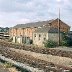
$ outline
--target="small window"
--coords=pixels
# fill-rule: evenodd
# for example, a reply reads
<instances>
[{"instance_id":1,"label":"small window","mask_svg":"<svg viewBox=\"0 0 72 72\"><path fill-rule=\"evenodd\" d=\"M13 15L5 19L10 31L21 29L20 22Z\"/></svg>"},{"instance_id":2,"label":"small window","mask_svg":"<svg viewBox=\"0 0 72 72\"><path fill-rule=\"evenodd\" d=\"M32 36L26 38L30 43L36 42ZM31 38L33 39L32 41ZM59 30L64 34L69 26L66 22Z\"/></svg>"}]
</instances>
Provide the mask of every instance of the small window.
<instances>
[{"instance_id":1,"label":"small window","mask_svg":"<svg viewBox=\"0 0 72 72\"><path fill-rule=\"evenodd\" d=\"M34 37L36 37L36 34L34 34Z\"/></svg>"},{"instance_id":2,"label":"small window","mask_svg":"<svg viewBox=\"0 0 72 72\"><path fill-rule=\"evenodd\" d=\"M29 38L28 36L27 39Z\"/></svg>"},{"instance_id":3,"label":"small window","mask_svg":"<svg viewBox=\"0 0 72 72\"><path fill-rule=\"evenodd\" d=\"M40 37L41 37L40 33L39 36Z\"/></svg>"},{"instance_id":4,"label":"small window","mask_svg":"<svg viewBox=\"0 0 72 72\"><path fill-rule=\"evenodd\" d=\"M39 41L41 37L41 34L39 34Z\"/></svg>"},{"instance_id":5,"label":"small window","mask_svg":"<svg viewBox=\"0 0 72 72\"><path fill-rule=\"evenodd\" d=\"M36 28L38 27L33 27Z\"/></svg>"},{"instance_id":6,"label":"small window","mask_svg":"<svg viewBox=\"0 0 72 72\"><path fill-rule=\"evenodd\" d=\"M44 34L44 40L46 40L46 34Z\"/></svg>"},{"instance_id":7,"label":"small window","mask_svg":"<svg viewBox=\"0 0 72 72\"><path fill-rule=\"evenodd\" d=\"M43 39L46 40L46 38Z\"/></svg>"},{"instance_id":8,"label":"small window","mask_svg":"<svg viewBox=\"0 0 72 72\"><path fill-rule=\"evenodd\" d=\"M34 40L36 38L36 34L34 34Z\"/></svg>"}]
</instances>

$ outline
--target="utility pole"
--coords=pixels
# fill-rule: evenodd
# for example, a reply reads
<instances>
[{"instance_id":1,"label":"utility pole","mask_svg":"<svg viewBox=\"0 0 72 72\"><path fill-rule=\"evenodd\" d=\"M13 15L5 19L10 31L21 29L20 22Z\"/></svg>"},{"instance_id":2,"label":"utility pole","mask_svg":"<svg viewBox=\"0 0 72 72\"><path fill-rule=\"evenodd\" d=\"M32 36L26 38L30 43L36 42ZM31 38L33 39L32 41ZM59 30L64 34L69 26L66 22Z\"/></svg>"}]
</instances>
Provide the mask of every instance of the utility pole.
<instances>
[{"instance_id":1,"label":"utility pole","mask_svg":"<svg viewBox=\"0 0 72 72\"><path fill-rule=\"evenodd\" d=\"M60 47L60 7L59 9L59 13L58 24L58 44Z\"/></svg>"}]
</instances>

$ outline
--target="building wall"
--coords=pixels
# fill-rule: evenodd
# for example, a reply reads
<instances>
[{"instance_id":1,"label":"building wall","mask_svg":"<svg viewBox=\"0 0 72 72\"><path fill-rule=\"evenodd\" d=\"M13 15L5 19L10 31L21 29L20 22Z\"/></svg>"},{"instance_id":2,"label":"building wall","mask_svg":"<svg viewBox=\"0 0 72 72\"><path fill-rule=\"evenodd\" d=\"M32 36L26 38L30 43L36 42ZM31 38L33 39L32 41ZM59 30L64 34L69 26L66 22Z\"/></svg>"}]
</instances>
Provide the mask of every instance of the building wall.
<instances>
[{"instance_id":1,"label":"building wall","mask_svg":"<svg viewBox=\"0 0 72 72\"><path fill-rule=\"evenodd\" d=\"M16 37L16 43L22 43L22 36L18 36L20 37Z\"/></svg>"},{"instance_id":2,"label":"building wall","mask_svg":"<svg viewBox=\"0 0 72 72\"><path fill-rule=\"evenodd\" d=\"M21 36L18 37L14 36L13 37L13 41L11 42L18 43L22 43L22 41L23 37Z\"/></svg>"},{"instance_id":3,"label":"building wall","mask_svg":"<svg viewBox=\"0 0 72 72\"><path fill-rule=\"evenodd\" d=\"M13 29L11 28L10 27L9 32L10 37L13 37Z\"/></svg>"},{"instance_id":4,"label":"building wall","mask_svg":"<svg viewBox=\"0 0 72 72\"><path fill-rule=\"evenodd\" d=\"M48 33L33 33L33 43L34 45L43 46L44 44L42 43L46 40L48 40ZM41 35L40 37L38 36ZM36 35L36 36L35 37L35 35Z\"/></svg>"},{"instance_id":5,"label":"building wall","mask_svg":"<svg viewBox=\"0 0 72 72\"><path fill-rule=\"evenodd\" d=\"M35 28L26 28L24 31L25 36L30 38L31 39L32 39L32 35L35 30L33 29Z\"/></svg>"},{"instance_id":6,"label":"building wall","mask_svg":"<svg viewBox=\"0 0 72 72\"><path fill-rule=\"evenodd\" d=\"M52 40L58 42L59 41L59 37L58 33L48 33L49 40ZM62 35L60 33L60 40L62 40Z\"/></svg>"},{"instance_id":7,"label":"building wall","mask_svg":"<svg viewBox=\"0 0 72 72\"><path fill-rule=\"evenodd\" d=\"M12 28L9 32L9 33L11 37L15 36L19 36L28 37L31 39L34 39L32 38L33 36L33 32L38 28L18 28L14 29ZM60 20L60 24L61 28L60 26L61 30L61 31L66 32L68 32L70 29L70 27L61 21ZM58 19L54 20L51 24L51 27L58 28Z\"/></svg>"},{"instance_id":8,"label":"building wall","mask_svg":"<svg viewBox=\"0 0 72 72\"><path fill-rule=\"evenodd\" d=\"M32 35L33 35L33 33L35 31L34 28L18 28L18 29L13 29L10 31L10 35L11 37L14 37L13 39L13 42L22 43L23 42L24 43L24 41L27 42L31 39L32 40L32 37L33 37ZM15 41L15 37L16 37L16 41ZM23 37L25 40L23 40ZM21 38L22 37L22 38ZM24 37L25 37L25 38ZM23 41L22 40L23 40Z\"/></svg>"},{"instance_id":9,"label":"building wall","mask_svg":"<svg viewBox=\"0 0 72 72\"><path fill-rule=\"evenodd\" d=\"M33 33L33 44L39 46L44 46L43 42L45 41L48 40L52 40L58 42L59 37L58 39L58 33L39 33ZM40 40L39 39L39 34L41 35ZM35 34L36 34L36 38L35 35ZM61 37L63 36L59 36ZM61 39L63 38L59 38ZM47 36L44 36L45 35ZM44 39L45 37L45 40Z\"/></svg>"},{"instance_id":10,"label":"building wall","mask_svg":"<svg viewBox=\"0 0 72 72\"><path fill-rule=\"evenodd\" d=\"M66 24L60 20L60 29L62 32L66 32L70 31L70 27ZM51 24L52 24L51 27L58 28L58 19L54 20Z\"/></svg>"},{"instance_id":11,"label":"building wall","mask_svg":"<svg viewBox=\"0 0 72 72\"><path fill-rule=\"evenodd\" d=\"M12 42L16 43L16 38L17 37L13 36L13 41Z\"/></svg>"},{"instance_id":12,"label":"building wall","mask_svg":"<svg viewBox=\"0 0 72 72\"><path fill-rule=\"evenodd\" d=\"M31 40L32 38L32 33L36 30L33 28L19 28L15 29L11 29L9 33L11 37L12 36L21 36L30 37Z\"/></svg>"}]
</instances>

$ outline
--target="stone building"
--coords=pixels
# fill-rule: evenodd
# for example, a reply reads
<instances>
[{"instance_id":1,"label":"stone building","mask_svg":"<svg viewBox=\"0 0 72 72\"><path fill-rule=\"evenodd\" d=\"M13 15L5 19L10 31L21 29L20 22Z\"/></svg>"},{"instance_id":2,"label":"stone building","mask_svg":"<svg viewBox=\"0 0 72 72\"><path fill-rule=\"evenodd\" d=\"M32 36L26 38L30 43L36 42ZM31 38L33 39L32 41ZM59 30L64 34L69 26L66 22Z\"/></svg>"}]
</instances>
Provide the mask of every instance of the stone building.
<instances>
[{"instance_id":1,"label":"stone building","mask_svg":"<svg viewBox=\"0 0 72 72\"><path fill-rule=\"evenodd\" d=\"M39 28L44 27L57 28L58 28L58 19L51 19L53 20L45 21L41 21L32 23L22 24L18 24L15 26L11 28L10 29L9 33L12 38L13 36L13 42L17 42L22 43L30 41L28 40L33 40L33 32ZM60 20L60 30L63 32L68 32L70 30L70 26L67 25L67 24Z\"/></svg>"},{"instance_id":2,"label":"stone building","mask_svg":"<svg viewBox=\"0 0 72 72\"><path fill-rule=\"evenodd\" d=\"M58 42L58 39L59 39L58 30L57 28L49 28L49 27L43 27L43 28L40 28L36 30L35 32L33 33L33 43L34 45L43 46L44 45L44 43L46 40L52 40ZM60 36L60 41L62 36ZM61 34L60 35L61 35Z\"/></svg>"}]
</instances>

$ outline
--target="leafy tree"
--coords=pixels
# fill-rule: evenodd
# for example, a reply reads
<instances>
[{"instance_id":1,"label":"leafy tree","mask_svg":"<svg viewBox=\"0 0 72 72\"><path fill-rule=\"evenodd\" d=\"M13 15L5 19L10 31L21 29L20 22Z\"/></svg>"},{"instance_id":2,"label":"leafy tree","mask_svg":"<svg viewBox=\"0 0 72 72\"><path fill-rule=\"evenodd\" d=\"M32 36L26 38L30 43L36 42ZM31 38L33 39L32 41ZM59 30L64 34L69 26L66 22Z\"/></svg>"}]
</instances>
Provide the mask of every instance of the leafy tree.
<instances>
[{"instance_id":1,"label":"leafy tree","mask_svg":"<svg viewBox=\"0 0 72 72\"><path fill-rule=\"evenodd\" d=\"M4 29L2 27L1 32L4 32Z\"/></svg>"}]
</instances>

